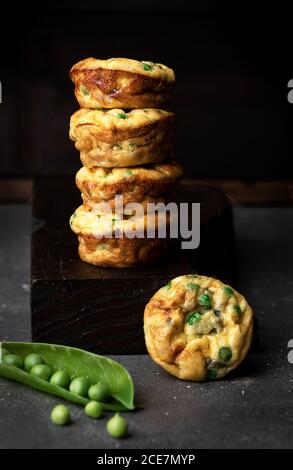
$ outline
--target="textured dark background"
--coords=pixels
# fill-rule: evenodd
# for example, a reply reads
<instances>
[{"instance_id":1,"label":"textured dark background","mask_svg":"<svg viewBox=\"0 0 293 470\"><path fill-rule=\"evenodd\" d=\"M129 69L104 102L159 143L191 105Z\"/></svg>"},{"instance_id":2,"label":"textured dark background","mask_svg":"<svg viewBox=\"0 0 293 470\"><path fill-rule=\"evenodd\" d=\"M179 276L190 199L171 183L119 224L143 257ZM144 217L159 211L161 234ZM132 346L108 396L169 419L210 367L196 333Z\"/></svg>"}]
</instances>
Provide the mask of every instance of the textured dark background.
<instances>
[{"instance_id":1,"label":"textured dark background","mask_svg":"<svg viewBox=\"0 0 293 470\"><path fill-rule=\"evenodd\" d=\"M2 15L0 79L3 87L3 102L0 106L0 139L1 145L0 176L29 176L37 174L73 173L80 165L78 154L68 139L68 126L70 114L78 108L67 72L74 62L88 56L104 58L122 56L160 61L175 68L177 79L177 90L174 107L179 117L177 145L177 158L183 162L187 175L202 178L241 178L246 179L291 178L290 157L290 130L293 108L287 101L287 82L293 75L292 60L290 66L290 11L280 4L273 6L242 2L231 5L225 2L141 0L107 1L85 0L81 2L59 1L41 2L36 6L27 1L23 7L11 5L11 14Z\"/></svg>"}]
</instances>

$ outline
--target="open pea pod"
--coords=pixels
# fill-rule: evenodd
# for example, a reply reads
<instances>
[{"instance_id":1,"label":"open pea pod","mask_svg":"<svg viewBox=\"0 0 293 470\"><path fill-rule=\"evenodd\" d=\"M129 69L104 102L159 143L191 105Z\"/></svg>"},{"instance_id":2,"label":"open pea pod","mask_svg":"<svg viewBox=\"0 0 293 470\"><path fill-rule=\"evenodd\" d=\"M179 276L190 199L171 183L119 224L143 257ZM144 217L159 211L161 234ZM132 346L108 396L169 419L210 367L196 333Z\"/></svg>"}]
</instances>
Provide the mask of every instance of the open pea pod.
<instances>
[{"instance_id":1,"label":"open pea pod","mask_svg":"<svg viewBox=\"0 0 293 470\"><path fill-rule=\"evenodd\" d=\"M48 365L55 371L60 370L66 371L72 379L76 377L87 377L92 385L101 382L108 386L111 394L112 400L103 404L103 409L113 411L122 411L134 409L134 386L130 375L126 369L118 363L106 357L97 355L86 351L71 347L41 343L19 342L1 342L0 346L6 349L10 352L20 356L24 359L28 355L34 353L40 354ZM58 396L75 403L82 405L86 405L89 401L89 399L76 395L65 389L44 380L12 365L7 365L0 361L0 376L13 380L49 394Z\"/></svg>"}]
</instances>

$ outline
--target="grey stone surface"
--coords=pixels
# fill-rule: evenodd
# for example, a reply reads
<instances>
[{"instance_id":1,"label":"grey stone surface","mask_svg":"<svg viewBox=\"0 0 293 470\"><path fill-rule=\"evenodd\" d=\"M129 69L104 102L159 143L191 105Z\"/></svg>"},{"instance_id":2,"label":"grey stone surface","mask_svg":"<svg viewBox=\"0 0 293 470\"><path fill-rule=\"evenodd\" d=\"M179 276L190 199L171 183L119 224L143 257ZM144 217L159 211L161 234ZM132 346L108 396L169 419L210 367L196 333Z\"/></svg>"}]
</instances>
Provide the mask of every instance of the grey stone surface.
<instances>
[{"instance_id":1,"label":"grey stone surface","mask_svg":"<svg viewBox=\"0 0 293 470\"><path fill-rule=\"evenodd\" d=\"M0 340L8 339L15 340L29 339L30 334L29 285L30 269L30 241L31 207L28 205L2 205L0 208L0 216L1 220L0 227Z\"/></svg>"},{"instance_id":2,"label":"grey stone surface","mask_svg":"<svg viewBox=\"0 0 293 470\"><path fill-rule=\"evenodd\" d=\"M239 277L236 285L248 298L253 307L258 320L258 341L244 364L224 380L199 384L179 381L168 375L151 361L148 356L125 356L116 358L130 370L136 386L136 402L143 405L144 409L127 414L131 436L118 442L107 436L105 428L106 420L91 420L84 415L81 408L71 404L74 421L69 427L59 428L52 425L49 419L50 410L60 400L5 380L0 379L0 448L93 448L97 449L118 448L195 448L289 448L293 446L293 365L289 364L287 359L289 339L293 338L293 291L292 268L293 208L246 208L236 207L235 212ZM1 338L29 340L29 298L27 290L29 267L29 229L30 209L24 206L0 207L1 220L5 222L0 234L0 253L1 257L0 280L1 317L0 322Z\"/></svg>"}]
</instances>

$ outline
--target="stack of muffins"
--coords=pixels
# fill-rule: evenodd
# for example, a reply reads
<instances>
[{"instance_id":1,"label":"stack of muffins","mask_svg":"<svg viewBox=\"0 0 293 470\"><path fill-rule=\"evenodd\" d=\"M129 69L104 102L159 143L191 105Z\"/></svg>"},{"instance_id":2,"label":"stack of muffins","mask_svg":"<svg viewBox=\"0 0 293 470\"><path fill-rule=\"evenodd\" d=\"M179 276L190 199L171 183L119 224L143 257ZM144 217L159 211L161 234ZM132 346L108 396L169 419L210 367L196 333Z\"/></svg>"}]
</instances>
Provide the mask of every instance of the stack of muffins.
<instances>
[{"instance_id":1,"label":"stack of muffins","mask_svg":"<svg viewBox=\"0 0 293 470\"><path fill-rule=\"evenodd\" d=\"M80 258L89 263L100 266L126 267L152 261L164 253L166 246L166 239L158 238L157 233L161 221L158 215L145 217L148 203L167 202L182 174L181 166L170 159L172 155L175 125L175 115L171 112L161 109L168 106L175 80L173 70L161 64L120 58L105 60L89 58L76 63L70 71L70 76L75 86L75 95L81 108L71 116L70 129L70 137L79 151L83 166L76 175L76 183L82 194L83 203L70 218L71 229L78 235ZM136 216L134 221L133 212L128 209L130 203L139 203L143 213ZM124 234L130 232L135 225L136 231L139 227L145 235L130 238ZM123 196L123 202L119 211L115 205L116 195ZM115 216L106 210L103 203L107 203L107 207L116 208ZM146 232L153 227L155 234L152 239L146 236Z\"/></svg>"}]
</instances>

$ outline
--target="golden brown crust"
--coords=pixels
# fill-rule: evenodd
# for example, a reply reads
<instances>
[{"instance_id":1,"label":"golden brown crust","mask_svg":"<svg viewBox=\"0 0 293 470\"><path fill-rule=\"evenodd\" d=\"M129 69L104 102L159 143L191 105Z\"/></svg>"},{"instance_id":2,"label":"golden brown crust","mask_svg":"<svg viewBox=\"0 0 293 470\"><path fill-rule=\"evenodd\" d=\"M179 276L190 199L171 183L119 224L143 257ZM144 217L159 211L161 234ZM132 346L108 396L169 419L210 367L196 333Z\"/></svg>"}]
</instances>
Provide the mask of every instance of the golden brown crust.
<instances>
[{"instance_id":1,"label":"golden brown crust","mask_svg":"<svg viewBox=\"0 0 293 470\"><path fill-rule=\"evenodd\" d=\"M76 178L76 185L82 193L84 204L92 208L94 204L102 201L106 201L113 205L115 196L118 194L123 196L123 201L124 205L134 202L159 202L158 196L166 194L173 190L182 176L182 166L175 162L155 164L146 167L122 168L117 168L110 170L106 170L103 168L94 168L90 169L85 167L81 168L77 173Z\"/></svg>"},{"instance_id":2,"label":"golden brown crust","mask_svg":"<svg viewBox=\"0 0 293 470\"><path fill-rule=\"evenodd\" d=\"M82 260L91 264L103 267L112 267L119 268L132 267L138 264L146 263L150 263L163 255L166 250L166 240L162 239L154 239L138 238L130 239L125 237L121 238L102 238L98 239L91 235L79 235L79 255Z\"/></svg>"},{"instance_id":3,"label":"golden brown crust","mask_svg":"<svg viewBox=\"0 0 293 470\"><path fill-rule=\"evenodd\" d=\"M81 160L84 166L91 167L99 166L108 167L126 167L162 161L172 155L174 139L175 121L175 115L166 111L151 109L144 109L134 110L128 113L120 109L114 109L107 111L81 109L72 115L70 123L70 138L75 142L75 146L81 153Z\"/></svg>"},{"instance_id":4,"label":"golden brown crust","mask_svg":"<svg viewBox=\"0 0 293 470\"><path fill-rule=\"evenodd\" d=\"M75 96L80 106L86 108L123 108L128 109L148 107L152 108L166 107L170 101L171 93L175 80L174 72L161 64L156 64L148 62L149 66L145 66L146 62L135 61L130 59L112 59L103 61L91 58L79 62L73 66L70 72L70 77L75 85ZM150 67L150 70L144 70L145 67Z\"/></svg>"},{"instance_id":5,"label":"golden brown crust","mask_svg":"<svg viewBox=\"0 0 293 470\"><path fill-rule=\"evenodd\" d=\"M253 312L243 296L233 289L216 279L198 275L178 276L155 294L145 308L144 323L146 346L152 358L172 375L184 380L202 381L208 378L220 378L238 366L245 357L251 344L253 328ZM206 294L211 305L202 306L203 300L207 302Z\"/></svg>"}]
</instances>

